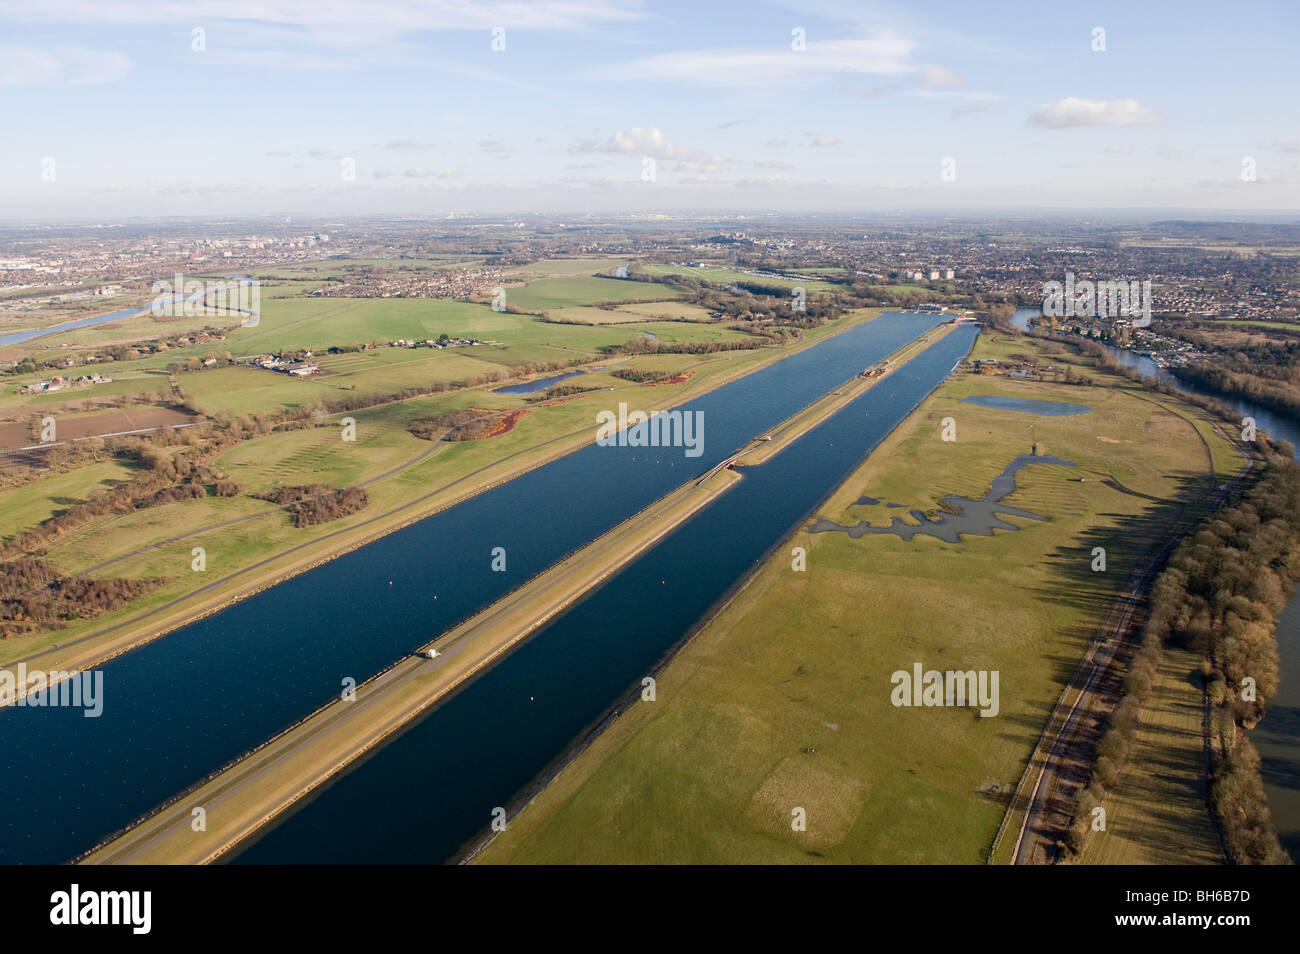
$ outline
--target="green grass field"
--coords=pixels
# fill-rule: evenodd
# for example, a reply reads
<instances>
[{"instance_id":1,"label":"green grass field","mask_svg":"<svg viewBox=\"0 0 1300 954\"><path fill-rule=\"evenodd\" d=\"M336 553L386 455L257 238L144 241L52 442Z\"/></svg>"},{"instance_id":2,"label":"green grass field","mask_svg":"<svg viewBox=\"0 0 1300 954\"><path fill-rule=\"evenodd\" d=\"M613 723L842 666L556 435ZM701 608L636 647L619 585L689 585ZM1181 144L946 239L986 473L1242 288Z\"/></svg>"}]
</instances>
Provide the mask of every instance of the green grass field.
<instances>
[{"instance_id":1,"label":"green grass field","mask_svg":"<svg viewBox=\"0 0 1300 954\"><path fill-rule=\"evenodd\" d=\"M1261 328L1269 330L1282 331L1292 333L1300 333L1300 322L1286 322L1255 320L1226 320L1214 322L1214 324L1232 326L1241 326Z\"/></svg>"},{"instance_id":2,"label":"green grass field","mask_svg":"<svg viewBox=\"0 0 1300 954\"><path fill-rule=\"evenodd\" d=\"M131 465L115 460L87 465L66 473L53 474L33 484L21 487L0 491L0 513L4 514L0 529L0 535L9 538L34 527L45 520L91 498L97 493L129 480L135 471Z\"/></svg>"},{"instance_id":3,"label":"green grass field","mask_svg":"<svg viewBox=\"0 0 1300 954\"><path fill-rule=\"evenodd\" d=\"M272 413L329 398L464 381L491 374L510 375L522 364L596 359L603 350L650 332L666 342L749 340L742 332L700 324L654 320L652 315L686 313L692 306L668 302L646 305L646 314L620 314L628 323L606 326L555 324L534 316L493 311L487 304L440 300L394 299L263 298L261 322L253 328L234 327L225 341L172 350L133 361L103 362L93 368L114 378L113 383L86 390L34 396L16 394L29 377L8 381L0 395L0 416L19 413L24 407L119 394L152 393L169 384L159 373L188 359L227 352L239 358L284 350L309 349L326 374L302 380L247 367L222 366L177 374L176 382L205 412ZM366 351L333 355L324 353L329 346L351 346L369 342L435 338L444 333L454 337L474 337L493 345L441 350L380 347ZM582 279L555 278L533 283L566 290L581 297ZM619 291L663 288L622 281L590 279L614 285ZM194 318L180 322L191 331L210 320ZM140 339L154 319L130 319L140 324ZM601 316L614 313L588 309Z\"/></svg>"},{"instance_id":4,"label":"green grass field","mask_svg":"<svg viewBox=\"0 0 1300 954\"><path fill-rule=\"evenodd\" d=\"M759 341L729 328L674 322L643 321L630 325L598 326L553 324L531 316L492 312L484 306L462 305L468 309L478 309L446 333L469 334L501 344L448 349L378 347L369 351L320 356L317 360L325 374L302 379L248 367L221 367L177 375L178 385L206 412L248 413L260 410L268 412L358 393L390 393L402 388L454 383L494 374L504 377L515 373L519 364L597 359L604 348L622 344L649 331L666 343L704 341ZM420 337L435 336L450 326L445 324L420 332ZM268 333L283 337L289 331L274 331Z\"/></svg>"},{"instance_id":5,"label":"green grass field","mask_svg":"<svg viewBox=\"0 0 1300 954\"><path fill-rule=\"evenodd\" d=\"M585 277L615 270L620 266L632 264L625 256L614 258L580 258L543 260L525 265L511 267L504 270L503 274L513 276L581 276Z\"/></svg>"},{"instance_id":6,"label":"green grass field","mask_svg":"<svg viewBox=\"0 0 1300 954\"><path fill-rule=\"evenodd\" d=\"M592 324L610 324L644 322L648 320L685 320L703 322L712 321L712 314L704 307L687 303L665 302L636 302L626 304L614 309L599 308L587 306L577 306L554 309L548 309L547 313L553 321L568 321Z\"/></svg>"},{"instance_id":7,"label":"green grass field","mask_svg":"<svg viewBox=\"0 0 1300 954\"><path fill-rule=\"evenodd\" d=\"M1223 856L1208 812L1203 741L1200 657L1188 650L1167 649L1148 703L1144 708L1134 750L1117 785L1103 803L1106 810L1106 831L1092 833L1079 862L1086 864L1119 865L1153 864L1158 865L1222 864Z\"/></svg>"},{"instance_id":8,"label":"green grass field","mask_svg":"<svg viewBox=\"0 0 1300 954\"><path fill-rule=\"evenodd\" d=\"M606 369L617 365L675 372L696 370L688 383L652 388L618 379L601 369L581 381L598 389L571 401L547 407L529 404L521 397L468 389L350 412L358 425L355 443L341 442L337 414L318 428L275 433L233 446L214 461L215 467L245 488L238 497L190 500L105 517L61 535L46 548L51 563L65 573L76 573L110 560L117 561L99 574L133 578L165 578L170 582L128 608L96 620L75 620L63 629L31 637L0 642L0 664L98 631L183 596L208 582L342 530L341 547L358 525L434 493L443 495L423 508L475 489L475 481L457 484L463 478L507 461L511 467L526 467L593 438L596 412L624 402L651 409L684 399L782 354L785 349L767 349L700 356L673 354L618 358L599 366ZM301 380L252 368L227 368L178 376L202 403L239 413L310 398L309 387L345 376ZM316 481L340 485L365 483L371 503L359 513L324 525L298 529L271 505L249 495L275 487ZM0 527L10 533L32 525L90 492L112 474L86 468L62 477L40 478L0 498ZM471 406L501 410L530 409L511 432L488 440L436 444L416 438L406 430L412 421ZM649 323L645 326L683 335L736 335L726 329L682 323ZM369 372L385 384L414 361L399 361L403 349L381 349L378 355L393 355L394 364ZM806 333L810 342L878 312L869 310ZM189 569L192 546L204 546L208 556L208 574L196 574ZM258 580L254 575L223 585L232 596ZM424 350L417 353L455 359L458 353ZM225 522L252 515L257 518L222 527ZM334 356L340 359L369 358L369 354ZM549 328L535 319L505 316Z\"/></svg>"},{"instance_id":9,"label":"green grass field","mask_svg":"<svg viewBox=\"0 0 1300 954\"><path fill-rule=\"evenodd\" d=\"M13 412L23 408L37 408L48 405L98 399L123 395L154 395L161 389L170 389L170 383L165 375L138 371L122 373L118 369L121 365L114 365L108 373L113 379L110 383L93 384L83 388L47 393L24 395L18 393L23 385L19 382L7 383L0 392L0 409ZM85 373L86 369L78 369L78 373Z\"/></svg>"},{"instance_id":10,"label":"green grass field","mask_svg":"<svg viewBox=\"0 0 1300 954\"><path fill-rule=\"evenodd\" d=\"M706 266L702 268L693 268L664 264L641 265L641 270L650 275L664 276L671 275L683 275L690 276L713 283L730 283L735 282L763 286L782 291L787 291L795 287L803 287L809 294L834 291L839 287L834 284L822 281L813 281L809 282L762 277L723 267ZM663 287L652 285L648 287Z\"/></svg>"},{"instance_id":11,"label":"green grass field","mask_svg":"<svg viewBox=\"0 0 1300 954\"><path fill-rule=\"evenodd\" d=\"M797 533L659 675L656 703L637 703L571 762L478 858L485 863L981 863L1015 784L1053 704L1129 570L1165 535L1181 508L1164 502L1198 493L1223 478L1211 463L1233 459L1204 447L1193 409L1166 398L1153 404L1126 382L1098 375L1106 386L1082 387L957 375L888 438L818 512L839 523L869 520L879 526L912 508L934 512L945 495L983 496L992 479L1037 439L1045 452L1075 462L1076 468L1042 465L1025 468L1008 503L1049 517L1043 522L1011 518L1021 529L949 544L932 538ZM919 662L936 669L998 670L1001 710L996 718L980 718L972 708L896 708L890 704L891 674ZM1050 418L982 408L961 399L989 393L1080 403L1095 409L1086 416ZM986 332L975 357L1035 351L1038 344ZM1107 573L1090 571L1092 547L1107 548ZM790 546L808 549L806 573L791 568ZM957 442L938 439L945 416L957 420ZM791 812L806 810L807 831L793 831ZM857 505L863 494L883 502Z\"/></svg>"},{"instance_id":12,"label":"green grass field","mask_svg":"<svg viewBox=\"0 0 1300 954\"><path fill-rule=\"evenodd\" d=\"M538 279L518 287L506 286L507 301L510 306L529 311L593 304L602 301L636 302L670 300L682 296L684 291L673 286L590 276L570 276Z\"/></svg>"}]
</instances>

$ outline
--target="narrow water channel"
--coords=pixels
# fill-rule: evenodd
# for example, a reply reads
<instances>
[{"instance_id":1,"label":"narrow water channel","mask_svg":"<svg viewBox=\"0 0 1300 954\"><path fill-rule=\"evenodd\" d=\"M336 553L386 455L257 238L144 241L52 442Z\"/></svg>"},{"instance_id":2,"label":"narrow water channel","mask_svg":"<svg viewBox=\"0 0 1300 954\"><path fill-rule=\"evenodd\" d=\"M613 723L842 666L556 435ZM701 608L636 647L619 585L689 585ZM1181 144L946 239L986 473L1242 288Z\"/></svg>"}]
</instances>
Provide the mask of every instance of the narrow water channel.
<instances>
[{"instance_id":1,"label":"narrow water channel","mask_svg":"<svg viewBox=\"0 0 1300 954\"><path fill-rule=\"evenodd\" d=\"M489 824L493 808L506 805L639 680L791 530L802 523L894 427L935 388L970 349L978 330L960 327L761 466L742 468L739 482L501 662L267 832L236 860L242 863L433 863L445 861Z\"/></svg>"},{"instance_id":2,"label":"narrow water channel","mask_svg":"<svg viewBox=\"0 0 1300 954\"><path fill-rule=\"evenodd\" d=\"M586 447L228 607L104 665L103 715L89 720L76 708L10 708L0 711L0 863L56 863L65 861L338 696L345 679L365 680L552 565L688 479L711 468L745 443L935 326L942 317L889 312L702 396L683 407L704 414L703 455L688 459L681 448ZM505 548L507 572L492 571L492 550ZM177 547L178 567L189 570L189 545Z\"/></svg>"}]
</instances>

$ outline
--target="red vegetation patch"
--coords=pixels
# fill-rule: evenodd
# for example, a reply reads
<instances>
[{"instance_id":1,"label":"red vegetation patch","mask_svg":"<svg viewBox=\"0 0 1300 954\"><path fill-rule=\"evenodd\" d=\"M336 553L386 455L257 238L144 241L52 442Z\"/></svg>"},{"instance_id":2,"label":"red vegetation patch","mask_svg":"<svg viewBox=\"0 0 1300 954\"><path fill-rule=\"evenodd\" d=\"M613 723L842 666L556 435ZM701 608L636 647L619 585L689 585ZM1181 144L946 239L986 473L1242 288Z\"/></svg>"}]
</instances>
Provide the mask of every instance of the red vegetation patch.
<instances>
[{"instance_id":1,"label":"red vegetation patch","mask_svg":"<svg viewBox=\"0 0 1300 954\"><path fill-rule=\"evenodd\" d=\"M647 386L659 386L681 384L689 380L696 372L691 370L675 377L657 381L647 382Z\"/></svg>"},{"instance_id":2,"label":"red vegetation patch","mask_svg":"<svg viewBox=\"0 0 1300 954\"><path fill-rule=\"evenodd\" d=\"M589 392L584 392L551 399L539 403L538 406L548 407L557 405L578 399L584 397Z\"/></svg>"},{"instance_id":3,"label":"red vegetation patch","mask_svg":"<svg viewBox=\"0 0 1300 954\"><path fill-rule=\"evenodd\" d=\"M521 409L510 413L499 420L492 429L481 437L488 438L500 435L509 432L522 417L529 411Z\"/></svg>"}]
</instances>

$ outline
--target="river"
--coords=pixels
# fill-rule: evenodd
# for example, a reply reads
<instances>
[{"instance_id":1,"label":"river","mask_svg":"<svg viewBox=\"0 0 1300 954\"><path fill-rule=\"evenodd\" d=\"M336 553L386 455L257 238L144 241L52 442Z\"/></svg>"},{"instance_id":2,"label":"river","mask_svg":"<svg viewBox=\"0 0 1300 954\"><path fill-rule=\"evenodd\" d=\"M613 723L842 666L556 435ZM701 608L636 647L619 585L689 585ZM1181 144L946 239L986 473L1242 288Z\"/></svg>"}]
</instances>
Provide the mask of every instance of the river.
<instances>
[{"instance_id":1,"label":"river","mask_svg":"<svg viewBox=\"0 0 1300 954\"><path fill-rule=\"evenodd\" d=\"M137 307L77 320L69 321L34 329L27 329L22 331L0 334L0 346L24 343L33 339L66 331L103 324L121 319L139 315L149 311L149 306L137 306Z\"/></svg>"},{"instance_id":2,"label":"river","mask_svg":"<svg viewBox=\"0 0 1300 954\"><path fill-rule=\"evenodd\" d=\"M1269 706L1267 716L1250 735L1260 753L1264 785L1272 817L1283 845L1294 858L1300 859L1300 590L1296 591L1279 620L1277 636L1280 661L1280 688ZM1153 376L1185 393L1210 397L1232 408L1241 416L1254 418L1258 427L1273 436L1290 442L1300 460L1300 424L1269 409L1236 397L1222 395L1183 381L1148 358L1128 350L1107 346L1111 354L1124 365L1138 369L1145 376ZM1022 308L1015 312L1012 323L1026 330L1028 318L1040 314L1038 309Z\"/></svg>"},{"instance_id":3,"label":"river","mask_svg":"<svg viewBox=\"0 0 1300 954\"><path fill-rule=\"evenodd\" d=\"M122 319L142 315L151 311L152 303L109 313L22 331L0 334L0 346L19 344L41 337L57 334L66 331L99 325ZM175 295L161 300L163 304L169 304L179 299L181 295ZM187 301L200 299L205 293L201 291L190 295Z\"/></svg>"},{"instance_id":4,"label":"river","mask_svg":"<svg viewBox=\"0 0 1300 954\"><path fill-rule=\"evenodd\" d=\"M506 805L622 697L790 531L801 524L903 418L940 384L973 343L977 328L958 328L759 467L741 468L742 480L479 678L282 821L238 857L241 863L428 863L446 860L488 826L493 808Z\"/></svg>"},{"instance_id":5,"label":"river","mask_svg":"<svg viewBox=\"0 0 1300 954\"><path fill-rule=\"evenodd\" d=\"M681 449L588 446L208 616L104 665L104 714L89 720L74 708L9 708L0 712L0 774L6 808L0 818L0 863L58 863L78 853L337 696L346 677L362 681L465 619L690 478L711 468L747 442L938 324L944 317L887 313L690 401L682 409L704 413L704 454L686 459ZM774 494L783 506L811 507L819 497L812 491ZM505 547L508 572L492 572L492 550ZM178 572L189 571L187 546L178 555ZM582 666L577 659L548 662L548 667ZM650 599L646 615L668 610ZM613 697L600 687L599 708Z\"/></svg>"}]
</instances>

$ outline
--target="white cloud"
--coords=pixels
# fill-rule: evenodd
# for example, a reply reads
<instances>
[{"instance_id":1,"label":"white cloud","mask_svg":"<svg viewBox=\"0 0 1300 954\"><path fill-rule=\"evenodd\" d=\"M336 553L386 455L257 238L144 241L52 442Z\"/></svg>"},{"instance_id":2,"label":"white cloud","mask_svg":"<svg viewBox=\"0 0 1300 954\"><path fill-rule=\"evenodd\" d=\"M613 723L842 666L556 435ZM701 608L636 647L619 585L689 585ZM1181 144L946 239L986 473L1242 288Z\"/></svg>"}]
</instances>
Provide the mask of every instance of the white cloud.
<instances>
[{"instance_id":1,"label":"white cloud","mask_svg":"<svg viewBox=\"0 0 1300 954\"><path fill-rule=\"evenodd\" d=\"M1269 140L1262 144L1262 148L1282 153L1300 153L1300 138L1285 138Z\"/></svg>"},{"instance_id":2,"label":"white cloud","mask_svg":"<svg viewBox=\"0 0 1300 954\"><path fill-rule=\"evenodd\" d=\"M0 16L9 21L83 23L202 23L206 21L239 21L285 25L397 33L428 30L488 30L501 25L518 30L576 30L603 24L634 22L645 17L638 4L608 0L482 0L370 0L363 4L348 0L187 0L184 4L168 0L45 0L37 4L21 0L0 0Z\"/></svg>"},{"instance_id":3,"label":"white cloud","mask_svg":"<svg viewBox=\"0 0 1300 954\"><path fill-rule=\"evenodd\" d=\"M1134 151L1131 146L1119 145L1109 145L1105 148L1104 152L1108 154L1114 154L1125 155L1132 154Z\"/></svg>"},{"instance_id":4,"label":"white cloud","mask_svg":"<svg viewBox=\"0 0 1300 954\"><path fill-rule=\"evenodd\" d=\"M949 114L950 119L957 119L987 111L1001 105L1001 101L996 99L987 99L965 103L953 107Z\"/></svg>"},{"instance_id":5,"label":"white cloud","mask_svg":"<svg viewBox=\"0 0 1300 954\"><path fill-rule=\"evenodd\" d=\"M8 44L0 44L0 87L36 87L47 86L80 87L113 83L125 77L132 68L132 60L123 53L66 46L43 47Z\"/></svg>"},{"instance_id":6,"label":"white cloud","mask_svg":"<svg viewBox=\"0 0 1300 954\"><path fill-rule=\"evenodd\" d=\"M426 179L449 179L458 178L461 174L460 172L448 169L440 171L432 171L417 167L405 170L402 174L405 178Z\"/></svg>"},{"instance_id":7,"label":"white cloud","mask_svg":"<svg viewBox=\"0 0 1300 954\"><path fill-rule=\"evenodd\" d=\"M679 81L725 86L747 87L793 81L806 82L839 74L911 74L923 83L949 85L961 81L950 69L918 65L910 60L917 44L899 33L881 32L862 38L824 41L808 40L806 52L796 52L786 47L738 48L713 48L665 53L604 67L597 71L602 78L623 81Z\"/></svg>"},{"instance_id":8,"label":"white cloud","mask_svg":"<svg viewBox=\"0 0 1300 954\"><path fill-rule=\"evenodd\" d=\"M926 86L953 87L963 85L963 79L953 71L945 67L937 66L927 66L919 69L916 75L918 82Z\"/></svg>"},{"instance_id":9,"label":"white cloud","mask_svg":"<svg viewBox=\"0 0 1300 954\"><path fill-rule=\"evenodd\" d=\"M576 139L569 146L570 154L606 153L635 154L660 158L694 159L703 158L701 152L669 143L657 127L633 127L619 131L603 142L598 139Z\"/></svg>"},{"instance_id":10,"label":"white cloud","mask_svg":"<svg viewBox=\"0 0 1300 954\"><path fill-rule=\"evenodd\" d=\"M1141 105L1136 99L1108 100L1095 100L1073 97L1069 97L1050 105L1046 104L1039 106L1030 117L1031 122L1040 125L1059 128L1093 125L1133 125L1152 124L1158 122L1158 116L1150 109Z\"/></svg>"},{"instance_id":11,"label":"white cloud","mask_svg":"<svg viewBox=\"0 0 1300 954\"><path fill-rule=\"evenodd\" d=\"M706 160L683 160L676 163L674 167L674 171L696 173L715 173L721 170L726 161L724 157L719 156Z\"/></svg>"}]
</instances>

